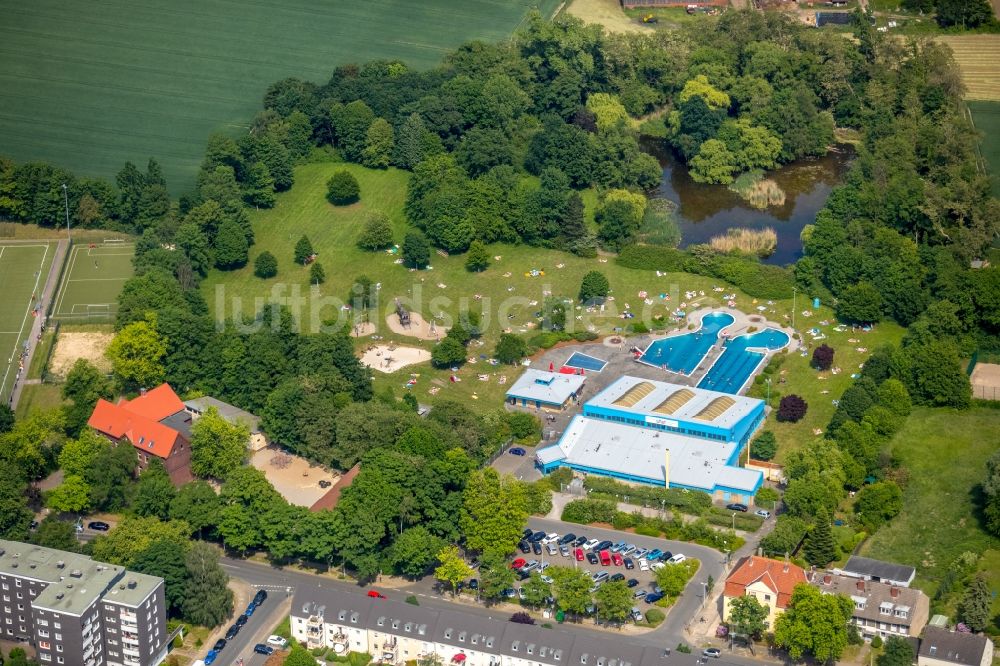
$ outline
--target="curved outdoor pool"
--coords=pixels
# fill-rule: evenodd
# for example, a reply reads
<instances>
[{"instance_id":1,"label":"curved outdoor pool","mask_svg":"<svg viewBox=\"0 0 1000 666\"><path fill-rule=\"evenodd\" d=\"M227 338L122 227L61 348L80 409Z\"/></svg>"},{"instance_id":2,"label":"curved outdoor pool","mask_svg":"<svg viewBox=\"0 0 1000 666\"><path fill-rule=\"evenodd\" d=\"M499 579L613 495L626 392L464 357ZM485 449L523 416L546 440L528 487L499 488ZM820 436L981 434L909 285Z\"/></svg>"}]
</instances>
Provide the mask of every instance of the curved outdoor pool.
<instances>
[{"instance_id":1,"label":"curved outdoor pool","mask_svg":"<svg viewBox=\"0 0 1000 666\"><path fill-rule=\"evenodd\" d=\"M725 349L721 355L698 384L699 388L734 394L738 393L753 375L766 355L766 351L775 351L788 345L790 339L787 334L777 329L767 328L760 332L736 337L724 343Z\"/></svg>"},{"instance_id":2,"label":"curved outdoor pool","mask_svg":"<svg viewBox=\"0 0 1000 666\"><path fill-rule=\"evenodd\" d=\"M734 317L726 312L704 314L699 329L694 332L665 338L652 342L639 359L643 362L672 372L689 375L696 369L718 338L720 331L734 322Z\"/></svg>"}]
</instances>

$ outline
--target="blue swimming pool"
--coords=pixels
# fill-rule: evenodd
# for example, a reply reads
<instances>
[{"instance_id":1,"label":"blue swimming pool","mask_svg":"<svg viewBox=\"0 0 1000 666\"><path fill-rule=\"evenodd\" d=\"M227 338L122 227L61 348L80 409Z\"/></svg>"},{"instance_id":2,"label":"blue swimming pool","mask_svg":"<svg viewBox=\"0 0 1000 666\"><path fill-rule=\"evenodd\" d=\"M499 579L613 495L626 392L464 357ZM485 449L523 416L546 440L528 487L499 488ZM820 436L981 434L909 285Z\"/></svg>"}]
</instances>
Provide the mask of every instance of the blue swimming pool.
<instances>
[{"instance_id":1,"label":"blue swimming pool","mask_svg":"<svg viewBox=\"0 0 1000 666\"><path fill-rule=\"evenodd\" d=\"M725 343L725 350L698 384L699 388L734 394L738 393L755 371L766 353L760 351L750 351L755 349L777 350L787 345L789 341L788 335L779 330L770 328L759 332L734 338Z\"/></svg>"},{"instance_id":2,"label":"blue swimming pool","mask_svg":"<svg viewBox=\"0 0 1000 666\"><path fill-rule=\"evenodd\" d=\"M640 358L644 362L674 372L688 375L694 371L717 340L720 331L734 322L734 317L726 313L711 313L703 317L700 329L694 332L662 339L652 342Z\"/></svg>"},{"instance_id":3,"label":"blue swimming pool","mask_svg":"<svg viewBox=\"0 0 1000 666\"><path fill-rule=\"evenodd\" d=\"M575 351L564 365L568 367L576 368L580 368L591 371L598 372L602 371L607 363L607 361L585 354Z\"/></svg>"}]
</instances>

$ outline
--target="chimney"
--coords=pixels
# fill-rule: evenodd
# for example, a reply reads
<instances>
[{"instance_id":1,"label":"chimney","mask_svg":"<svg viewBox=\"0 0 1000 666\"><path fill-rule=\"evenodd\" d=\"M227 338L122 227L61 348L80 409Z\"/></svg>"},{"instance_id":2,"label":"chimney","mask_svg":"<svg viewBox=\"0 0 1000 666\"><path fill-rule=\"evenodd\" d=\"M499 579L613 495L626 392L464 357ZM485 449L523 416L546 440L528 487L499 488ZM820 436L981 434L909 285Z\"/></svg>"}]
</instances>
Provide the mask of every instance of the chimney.
<instances>
[{"instance_id":1,"label":"chimney","mask_svg":"<svg viewBox=\"0 0 1000 666\"><path fill-rule=\"evenodd\" d=\"M135 589L137 585L136 580L132 579L128 581L127 585L129 589Z\"/></svg>"},{"instance_id":2,"label":"chimney","mask_svg":"<svg viewBox=\"0 0 1000 666\"><path fill-rule=\"evenodd\" d=\"M862 592L866 591L865 590L865 582L862 580L858 580L856 584L857 589Z\"/></svg>"},{"instance_id":3,"label":"chimney","mask_svg":"<svg viewBox=\"0 0 1000 666\"><path fill-rule=\"evenodd\" d=\"M826 585L830 585L832 582L832 575L830 574L825 574L823 577L823 584Z\"/></svg>"},{"instance_id":4,"label":"chimney","mask_svg":"<svg viewBox=\"0 0 1000 666\"><path fill-rule=\"evenodd\" d=\"M898 597L900 592L898 588L896 586L892 586L890 590L890 594L892 598L896 598Z\"/></svg>"},{"instance_id":5,"label":"chimney","mask_svg":"<svg viewBox=\"0 0 1000 666\"><path fill-rule=\"evenodd\" d=\"M144 388L140 388L140 395L144 396L147 392L147 389L143 387Z\"/></svg>"},{"instance_id":6,"label":"chimney","mask_svg":"<svg viewBox=\"0 0 1000 666\"><path fill-rule=\"evenodd\" d=\"M790 567L789 556L789 555L786 551L784 558L784 562L783 571L784 573L788 573Z\"/></svg>"}]
</instances>

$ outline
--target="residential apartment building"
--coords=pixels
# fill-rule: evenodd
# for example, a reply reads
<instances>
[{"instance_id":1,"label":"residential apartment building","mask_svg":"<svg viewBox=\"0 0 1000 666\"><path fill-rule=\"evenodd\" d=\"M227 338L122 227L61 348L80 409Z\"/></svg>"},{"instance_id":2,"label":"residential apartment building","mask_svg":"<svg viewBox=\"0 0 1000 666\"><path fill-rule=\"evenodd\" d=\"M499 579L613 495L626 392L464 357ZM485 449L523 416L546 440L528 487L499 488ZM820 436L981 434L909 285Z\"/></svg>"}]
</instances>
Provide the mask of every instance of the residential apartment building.
<instances>
[{"instance_id":1,"label":"residential apartment building","mask_svg":"<svg viewBox=\"0 0 1000 666\"><path fill-rule=\"evenodd\" d=\"M994 644L988 637L967 633L952 632L940 627L928 626L923 633L917 658L917 666L990 666L994 656Z\"/></svg>"},{"instance_id":2,"label":"residential apartment building","mask_svg":"<svg viewBox=\"0 0 1000 666\"><path fill-rule=\"evenodd\" d=\"M773 630L776 619L787 608L796 585L808 583L805 572L801 567L789 562L752 555L741 561L726 579L723 597L723 617L728 619L732 601L736 598L747 595L754 596L769 612L766 622L769 630Z\"/></svg>"},{"instance_id":3,"label":"residential apartment building","mask_svg":"<svg viewBox=\"0 0 1000 666\"><path fill-rule=\"evenodd\" d=\"M27 642L35 648L38 661L45 666L156 666L166 657L167 631L163 579L128 571L123 567L97 562L86 556L17 542L0 540L0 636L6 640Z\"/></svg>"},{"instance_id":4,"label":"residential apartment building","mask_svg":"<svg viewBox=\"0 0 1000 666\"><path fill-rule=\"evenodd\" d=\"M929 619L929 599L922 591L912 588L827 572L810 572L810 582L826 594L841 594L849 598L854 605L853 623L864 636L871 637L878 635L884 639L890 636L918 637Z\"/></svg>"},{"instance_id":5,"label":"residential apartment building","mask_svg":"<svg viewBox=\"0 0 1000 666\"><path fill-rule=\"evenodd\" d=\"M461 666L696 666L699 656L650 647L643 648L622 640L556 628L549 629L510 622L505 616L496 618L453 610L435 610L390 599L368 597L360 590L332 586L328 588L300 588L293 599L290 622L292 637L310 648L328 647L340 656L352 652L368 652L376 664L396 665L436 654L446 665Z\"/></svg>"}]
</instances>

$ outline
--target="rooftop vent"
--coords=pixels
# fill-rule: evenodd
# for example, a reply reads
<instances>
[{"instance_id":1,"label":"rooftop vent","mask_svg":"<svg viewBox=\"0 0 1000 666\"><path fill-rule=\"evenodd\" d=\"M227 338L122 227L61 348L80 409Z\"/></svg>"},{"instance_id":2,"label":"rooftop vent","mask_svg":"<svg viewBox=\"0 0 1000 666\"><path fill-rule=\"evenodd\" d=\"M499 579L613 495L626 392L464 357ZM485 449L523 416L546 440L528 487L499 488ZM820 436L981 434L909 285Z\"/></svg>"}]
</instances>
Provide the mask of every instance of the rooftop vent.
<instances>
[{"instance_id":1,"label":"rooftop vent","mask_svg":"<svg viewBox=\"0 0 1000 666\"><path fill-rule=\"evenodd\" d=\"M62 599L64 596L65 595L61 592L59 592L56 594L56 598L58 599Z\"/></svg>"},{"instance_id":2,"label":"rooftop vent","mask_svg":"<svg viewBox=\"0 0 1000 666\"><path fill-rule=\"evenodd\" d=\"M65 562L61 560L57 561L56 566L59 570L65 568ZM0 555L2 555L2 550L0 550Z\"/></svg>"},{"instance_id":3,"label":"rooftop vent","mask_svg":"<svg viewBox=\"0 0 1000 666\"><path fill-rule=\"evenodd\" d=\"M420 635L425 635L426 633L427 625L425 624L420 624L417 628L417 633Z\"/></svg>"},{"instance_id":4,"label":"rooftop vent","mask_svg":"<svg viewBox=\"0 0 1000 666\"><path fill-rule=\"evenodd\" d=\"M128 588L130 589L134 589L137 587L137 583L135 579L130 579L127 584Z\"/></svg>"},{"instance_id":5,"label":"rooftop vent","mask_svg":"<svg viewBox=\"0 0 1000 666\"><path fill-rule=\"evenodd\" d=\"M81 578L83 574L81 570L77 569L74 569L70 574L71 577L77 578Z\"/></svg>"},{"instance_id":6,"label":"rooftop vent","mask_svg":"<svg viewBox=\"0 0 1000 666\"><path fill-rule=\"evenodd\" d=\"M341 610L338 615L338 619L342 621L344 620L346 616L346 612L345 610ZM381 625L382 621L384 621L384 618L380 618L379 624Z\"/></svg>"},{"instance_id":7,"label":"rooftop vent","mask_svg":"<svg viewBox=\"0 0 1000 666\"><path fill-rule=\"evenodd\" d=\"M356 624L358 622L359 618L359 613L357 612L353 612L350 617L350 621L352 624Z\"/></svg>"},{"instance_id":8,"label":"rooftop vent","mask_svg":"<svg viewBox=\"0 0 1000 666\"><path fill-rule=\"evenodd\" d=\"M67 583L66 586L67 589L73 589L73 584L71 583Z\"/></svg>"},{"instance_id":9,"label":"rooftop vent","mask_svg":"<svg viewBox=\"0 0 1000 666\"><path fill-rule=\"evenodd\" d=\"M386 620L385 616L380 616L377 620L377 626L384 626Z\"/></svg>"}]
</instances>

